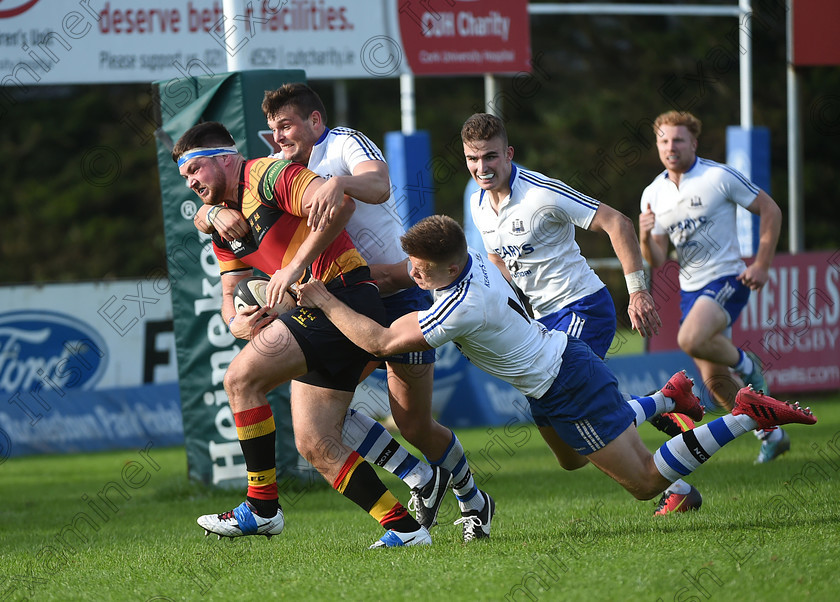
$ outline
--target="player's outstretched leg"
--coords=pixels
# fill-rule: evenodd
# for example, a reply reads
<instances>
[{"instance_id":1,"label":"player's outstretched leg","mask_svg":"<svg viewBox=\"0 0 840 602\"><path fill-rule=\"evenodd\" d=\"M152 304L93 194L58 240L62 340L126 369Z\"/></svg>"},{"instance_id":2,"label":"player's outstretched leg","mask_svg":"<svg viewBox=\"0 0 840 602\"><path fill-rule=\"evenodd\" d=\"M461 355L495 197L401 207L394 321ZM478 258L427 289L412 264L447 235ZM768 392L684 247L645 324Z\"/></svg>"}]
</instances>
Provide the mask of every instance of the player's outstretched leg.
<instances>
[{"instance_id":1,"label":"player's outstretched leg","mask_svg":"<svg viewBox=\"0 0 840 602\"><path fill-rule=\"evenodd\" d=\"M733 416L743 415L752 418L756 423L756 428L770 428L784 424L797 423L811 425L816 423L817 419L811 411L809 407L801 408L798 402L792 403L775 399L759 391L754 390L752 386L748 386L739 390L736 396L735 405L732 411Z\"/></svg>"},{"instance_id":2,"label":"player's outstretched leg","mask_svg":"<svg viewBox=\"0 0 840 602\"><path fill-rule=\"evenodd\" d=\"M767 463L778 457L790 449L790 437L782 428L772 428L770 429L756 429L755 434L761 443L760 449L755 463ZM761 359L753 352L739 349L740 357L738 365L734 369L746 385L751 385L756 390L766 395L771 394L763 373L763 367Z\"/></svg>"},{"instance_id":3,"label":"player's outstretched leg","mask_svg":"<svg viewBox=\"0 0 840 602\"><path fill-rule=\"evenodd\" d=\"M660 391L656 391L644 397L632 396L627 402L636 414L636 425L639 426L643 422L666 413L677 413L681 415L683 423L693 427L692 420L697 421L702 420L705 411L699 399L693 392L693 380L682 370L673 375ZM670 436L673 436L689 428L682 429Z\"/></svg>"},{"instance_id":4,"label":"player's outstretched leg","mask_svg":"<svg viewBox=\"0 0 840 602\"><path fill-rule=\"evenodd\" d=\"M654 427L672 437L694 428L694 421L700 421L704 414L704 409L698 398L693 393L693 380L689 378L684 370L674 374L662 389L662 394L674 402L674 408L652 417L648 420Z\"/></svg>"},{"instance_id":5,"label":"player's outstretched leg","mask_svg":"<svg viewBox=\"0 0 840 602\"><path fill-rule=\"evenodd\" d=\"M683 370L674 374L660 391L656 391L645 397L635 397L627 402L636 413L636 424L638 425L647 420L660 430L673 437L694 427L693 418L700 421L705 413L700 401L693 392L693 382ZM661 515L699 509L702 503L702 497L695 487L680 479L673 482L663 493L654 514Z\"/></svg>"},{"instance_id":6,"label":"player's outstretched leg","mask_svg":"<svg viewBox=\"0 0 840 602\"><path fill-rule=\"evenodd\" d=\"M798 403L791 403L777 400L754 390L749 386L738 391L732 412L671 439L661 446L654 454L654 462L657 469L664 478L672 482L689 474L703 463L724 445L739 436L758 428L767 428L792 423L815 424L817 420L809 408L801 408Z\"/></svg>"}]
</instances>

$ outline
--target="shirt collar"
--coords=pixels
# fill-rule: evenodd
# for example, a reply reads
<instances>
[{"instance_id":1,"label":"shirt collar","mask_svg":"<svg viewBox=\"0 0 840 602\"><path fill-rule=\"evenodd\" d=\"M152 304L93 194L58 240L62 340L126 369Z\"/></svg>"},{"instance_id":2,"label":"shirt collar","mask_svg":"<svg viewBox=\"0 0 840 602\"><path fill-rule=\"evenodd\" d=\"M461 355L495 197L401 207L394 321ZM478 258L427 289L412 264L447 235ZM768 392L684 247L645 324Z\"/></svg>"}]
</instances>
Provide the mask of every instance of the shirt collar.
<instances>
[{"instance_id":1,"label":"shirt collar","mask_svg":"<svg viewBox=\"0 0 840 602\"><path fill-rule=\"evenodd\" d=\"M510 196L512 196L513 192L514 181L516 180L518 173L518 169L515 163L512 163L512 167L511 172L509 179ZM485 194L487 191L483 189L480 189L480 194L478 203L480 207L484 199Z\"/></svg>"}]
</instances>

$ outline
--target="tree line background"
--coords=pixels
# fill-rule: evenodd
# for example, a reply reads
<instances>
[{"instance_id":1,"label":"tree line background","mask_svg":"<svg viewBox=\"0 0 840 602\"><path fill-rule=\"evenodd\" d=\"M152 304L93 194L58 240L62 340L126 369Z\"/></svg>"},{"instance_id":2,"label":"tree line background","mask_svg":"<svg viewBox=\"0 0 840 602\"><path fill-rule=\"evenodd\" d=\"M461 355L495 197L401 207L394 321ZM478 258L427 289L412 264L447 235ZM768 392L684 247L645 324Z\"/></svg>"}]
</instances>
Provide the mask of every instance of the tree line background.
<instances>
[{"instance_id":1,"label":"tree line background","mask_svg":"<svg viewBox=\"0 0 840 602\"><path fill-rule=\"evenodd\" d=\"M726 159L725 127L740 124L737 25L735 18L579 16L531 16L531 43L535 69L528 76L501 76L496 106L506 123L516 162L564 181L637 219L641 190L661 171L650 128L642 124L669 109L690 110L704 122L698 155L722 162ZM151 84L135 85L33 87L5 90L15 102L0 118L3 191L0 278L2 284L121 279L147 276L167 267L152 122L127 116L153 115L154 97ZM802 121L803 125L806 251L838 248L837 223L838 188L835 173L840 158L840 67L802 69ZM465 118L485 108L482 77L429 77L416 79L417 128L429 132L432 144L435 208L463 222L463 194L468 178L458 133ZM754 125L770 128L772 177L770 192L787 215L788 195L787 163L785 5L778 0L753 0ZM310 81L327 105L330 126L347 125L362 130L384 149L384 133L400 129L399 82L395 79L348 80L347 124L335 122L333 81ZM581 232L577 238L586 257L613 257L608 237ZM786 223L778 251L788 249Z\"/></svg>"}]
</instances>

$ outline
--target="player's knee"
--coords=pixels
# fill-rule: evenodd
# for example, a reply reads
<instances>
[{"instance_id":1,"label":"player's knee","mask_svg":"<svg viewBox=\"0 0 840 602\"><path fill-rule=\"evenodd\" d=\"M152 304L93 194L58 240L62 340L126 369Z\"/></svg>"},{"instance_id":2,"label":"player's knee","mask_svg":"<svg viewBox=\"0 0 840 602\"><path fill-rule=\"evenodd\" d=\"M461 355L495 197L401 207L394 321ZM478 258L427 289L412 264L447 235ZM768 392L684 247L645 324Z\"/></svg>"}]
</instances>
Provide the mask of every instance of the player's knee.
<instances>
[{"instance_id":1,"label":"player's knee","mask_svg":"<svg viewBox=\"0 0 840 602\"><path fill-rule=\"evenodd\" d=\"M304 432L298 433L295 428L295 446L300 455L308 462L313 465L317 466L321 464L320 460L325 456L330 454L324 448L328 443L328 438L320 439L312 437L310 433Z\"/></svg>"},{"instance_id":2,"label":"player's knee","mask_svg":"<svg viewBox=\"0 0 840 602\"><path fill-rule=\"evenodd\" d=\"M699 346L699 342L695 337L679 332L677 338L678 345L682 351L691 356L696 356Z\"/></svg>"},{"instance_id":3,"label":"player's knee","mask_svg":"<svg viewBox=\"0 0 840 602\"><path fill-rule=\"evenodd\" d=\"M245 377L248 373L243 370L240 370L233 362L226 371L223 382L225 390L231 400L236 399L244 387Z\"/></svg>"}]
</instances>

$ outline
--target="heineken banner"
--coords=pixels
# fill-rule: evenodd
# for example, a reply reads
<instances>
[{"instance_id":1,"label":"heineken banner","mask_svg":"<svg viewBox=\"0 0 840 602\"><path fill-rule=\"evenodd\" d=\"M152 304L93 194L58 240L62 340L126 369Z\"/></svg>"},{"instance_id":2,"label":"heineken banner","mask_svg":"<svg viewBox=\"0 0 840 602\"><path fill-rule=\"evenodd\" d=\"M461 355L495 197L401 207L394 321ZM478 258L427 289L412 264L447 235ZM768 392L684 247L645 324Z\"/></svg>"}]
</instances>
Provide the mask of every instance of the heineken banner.
<instances>
[{"instance_id":1,"label":"heineken banner","mask_svg":"<svg viewBox=\"0 0 840 602\"><path fill-rule=\"evenodd\" d=\"M264 92L288 82L305 82L305 72L298 70L258 70L244 72L216 74L157 82L162 125L158 133L157 149L172 305L185 443L190 477L212 485L229 487L245 485L245 466L223 382L227 366L245 343L231 335L220 314L221 288L218 263L213 252L210 237L195 230L193 219L200 202L194 193L186 188L171 157L172 144L188 129L201 121L219 121L229 129L245 158L264 156L271 150L258 132L267 128L260 107ZM278 484L283 492L284 482L291 484L299 477L312 475L312 469L297 455L291 425L288 386L273 391L269 397L276 420Z\"/></svg>"}]
</instances>

